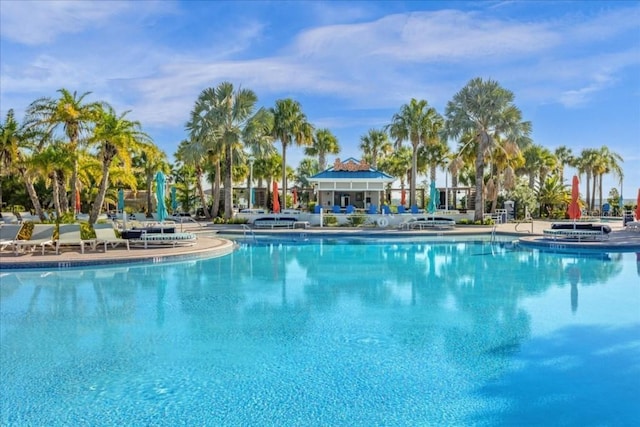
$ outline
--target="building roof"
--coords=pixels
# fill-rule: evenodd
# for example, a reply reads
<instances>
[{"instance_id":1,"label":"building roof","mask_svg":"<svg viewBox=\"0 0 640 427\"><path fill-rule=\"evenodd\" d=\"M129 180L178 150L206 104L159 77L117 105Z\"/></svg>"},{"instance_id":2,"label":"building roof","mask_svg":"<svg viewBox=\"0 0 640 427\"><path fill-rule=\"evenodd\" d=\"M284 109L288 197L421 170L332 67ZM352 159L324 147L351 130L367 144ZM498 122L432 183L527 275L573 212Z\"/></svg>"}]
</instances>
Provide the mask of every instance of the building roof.
<instances>
[{"instance_id":1,"label":"building roof","mask_svg":"<svg viewBox=\"0 0 640 427\"><path fill-rule=\"evenodd\" d=\"M368 163L353 158L349 158L342 162L337 158L334 163L334 165L324 171L317 174L309 178L310 182L317 181L354 180L354 179L363 180L369 180L390 182L395 180L395 178L380 171L370 167Z\"/></svg>"}]
</instances>

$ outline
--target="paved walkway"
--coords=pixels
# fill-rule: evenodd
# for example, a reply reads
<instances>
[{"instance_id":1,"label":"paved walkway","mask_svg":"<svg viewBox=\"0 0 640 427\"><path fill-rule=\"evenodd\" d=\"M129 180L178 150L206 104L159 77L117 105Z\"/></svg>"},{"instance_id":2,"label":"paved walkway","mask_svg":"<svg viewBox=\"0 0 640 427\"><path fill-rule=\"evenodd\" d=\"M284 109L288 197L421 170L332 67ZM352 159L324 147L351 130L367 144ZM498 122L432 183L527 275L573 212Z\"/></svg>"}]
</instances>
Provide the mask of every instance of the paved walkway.
<instances>
[{"instance_id":1,"label":"paved walkway","mask_svg":"<svg viewBox=\"0 0 640 427\"><path fill-rule=\"evenodd\" d=\"M398 230L397 228L374 228L316 227L305 229L247 230L241 226L218 226L204 223L197 225L193 224L185 225L183 231L195 232L198 236L197 242L190 246L158 246L146 248L132 246L129 252L123 246L107 250L87 251L84 255L76 248L65 249L58 255L46 251L44 256L38 251L16 256L9 251L0 252L0 269L17 268L64 268L80 265L94 265L122 262L164 262L196 257L205 257L226 255L234 250L234 243L215 234L242 235L248 232L258 235L283 234L333 235L337 234L350 236L365 235L395 236L464 235L492 234L494 226L457 226L453 229ZM612 229L608 239L603 241L592 241L574 242L563 240L551 241L542 237L544 230L550 228L551 223L547 221L535 221L531 223L516 223L500 224L495 227L496 234L517 236L523 244L553 248L566 247L635 250L640 251L640 233L624 230L622 222L607 223Z\"/></svg>"}]
</instances>

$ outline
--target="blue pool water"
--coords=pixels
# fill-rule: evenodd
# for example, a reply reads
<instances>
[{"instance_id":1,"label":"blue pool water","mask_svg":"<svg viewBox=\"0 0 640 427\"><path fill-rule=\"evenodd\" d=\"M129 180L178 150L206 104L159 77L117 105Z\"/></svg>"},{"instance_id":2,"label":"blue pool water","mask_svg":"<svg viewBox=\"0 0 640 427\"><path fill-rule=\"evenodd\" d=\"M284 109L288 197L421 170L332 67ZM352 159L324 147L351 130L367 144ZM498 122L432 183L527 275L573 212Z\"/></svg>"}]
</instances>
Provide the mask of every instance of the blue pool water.
<instances>
[{"instance_id":1,"label":"blue pool water","mask_svg":"<svg viewBox=\"0 0 640 427\"><path fill-rule=\"evenodd\" d=\"M640 425L640 267L637 253L549 253L515 247L509 243L394 241L324 239L319 241L270 241L247 245L225 257L173 263L43 271L0 272L0 401L2 426L94 426L98 425L143 426L211 425L248 426L279 425L297 426L522 425L611 426Z\"/></svg>"}]
</instances>

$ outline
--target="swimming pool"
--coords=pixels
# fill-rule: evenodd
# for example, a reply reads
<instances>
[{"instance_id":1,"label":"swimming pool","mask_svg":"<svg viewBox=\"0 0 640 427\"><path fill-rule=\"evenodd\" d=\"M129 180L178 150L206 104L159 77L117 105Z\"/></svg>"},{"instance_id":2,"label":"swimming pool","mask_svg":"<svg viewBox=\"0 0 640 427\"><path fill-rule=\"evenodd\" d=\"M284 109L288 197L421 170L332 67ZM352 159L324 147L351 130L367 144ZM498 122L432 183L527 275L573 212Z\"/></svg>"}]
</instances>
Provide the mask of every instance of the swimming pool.
<instances>
[{"instance_id":1,"label":"swimming pool","mask_svg":"<svg viewBox=\"0 0 640 427\"><path fill-rule=\"evenodd\" d=\"M261 240L243 245L230 256L171 263L59 270L5 272L0 280L0 409L2 425L350 425L638 425L640 385L640 269L636 253L548 253L503 242L493 243L466 238L457 241L336 239Z\"/></svg>"}]
</instances>

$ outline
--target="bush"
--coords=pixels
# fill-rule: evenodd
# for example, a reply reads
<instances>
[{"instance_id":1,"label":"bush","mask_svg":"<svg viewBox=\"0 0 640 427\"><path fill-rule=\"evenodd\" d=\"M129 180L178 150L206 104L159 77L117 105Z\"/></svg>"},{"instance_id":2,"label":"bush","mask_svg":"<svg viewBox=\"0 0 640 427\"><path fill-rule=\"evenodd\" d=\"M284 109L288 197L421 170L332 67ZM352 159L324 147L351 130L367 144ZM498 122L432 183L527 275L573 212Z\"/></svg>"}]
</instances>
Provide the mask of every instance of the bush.
<instances>
[{"instance_id":1,"label":"bush","mask_svg":"<svg viewBox=\"0 0 640 427\"><path fill-rule=\"evenodd\" d=\"M335 215L329 214L327 214L323 216L323 226L336 226L338 223L337 217Z\"/></svg>"},{"instance_id":2,"label":"bush","mask_svg":"<svg viewBox=\"0 0 640 427\"><path fill-rule=\"evenodd\" d=\"M356 214L352 214L347 217L347 221L349 226L356 227L360 226L366 223L367 219L367 216L363 214L357 213Z\"/></svg>"}]
</instances>

